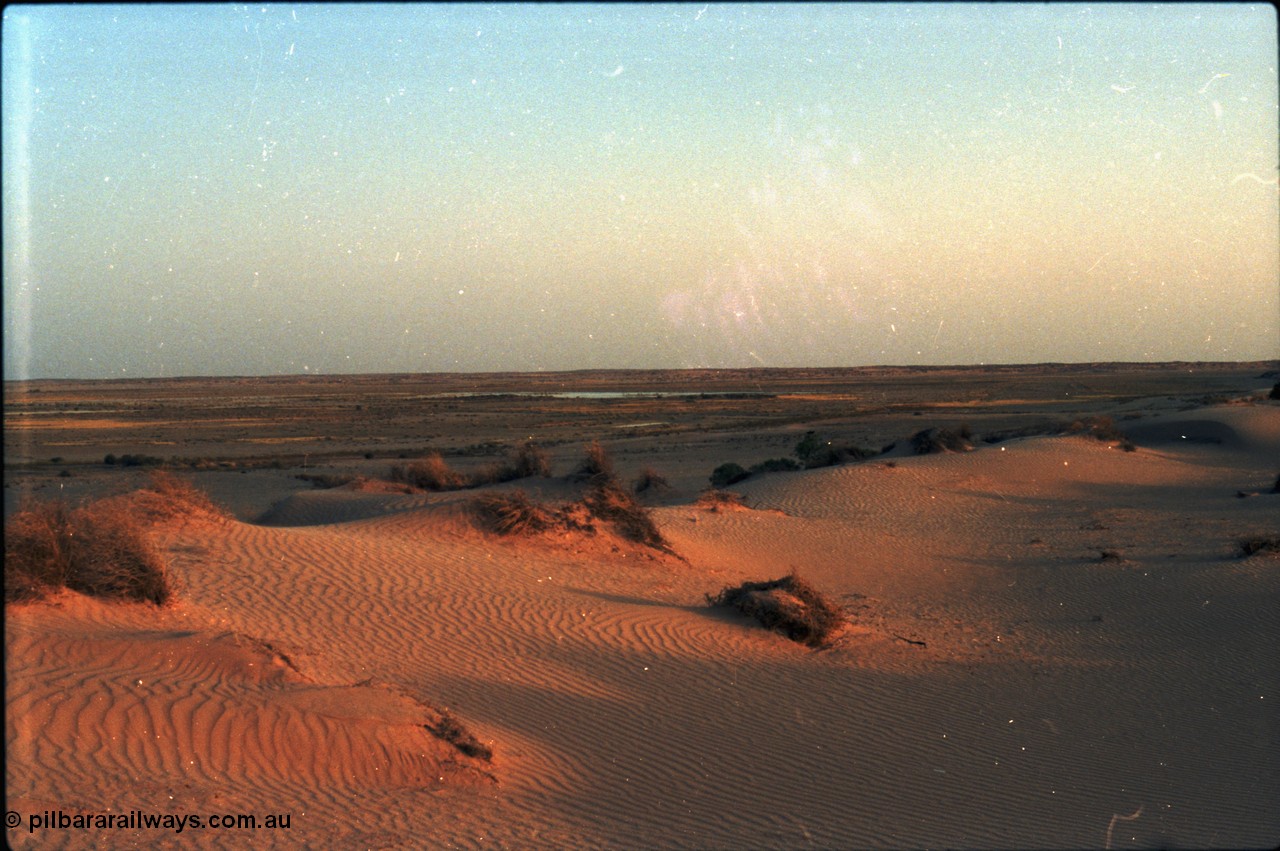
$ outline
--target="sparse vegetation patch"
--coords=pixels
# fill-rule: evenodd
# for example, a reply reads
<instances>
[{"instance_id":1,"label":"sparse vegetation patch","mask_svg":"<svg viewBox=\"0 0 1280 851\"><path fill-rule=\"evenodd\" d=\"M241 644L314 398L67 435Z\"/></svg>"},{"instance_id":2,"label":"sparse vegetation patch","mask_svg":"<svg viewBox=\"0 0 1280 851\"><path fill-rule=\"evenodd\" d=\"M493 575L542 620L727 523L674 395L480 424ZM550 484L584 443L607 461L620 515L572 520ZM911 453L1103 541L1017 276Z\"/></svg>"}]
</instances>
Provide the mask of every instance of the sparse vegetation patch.
<instances>
[{"instance_id":1,"label":"sparse vegetation patch","mask_svg":"<svg viewBox=\"0 0 1280 851\"><path fill-rule=\"evenodd\" d=\"M391 481L430 491L447 491L474 488L489 484L502 483L535 476L548 477L552 474L548 457L544 451L531 442L526 442L516 449L506 461L489 464L475 471L469 476L452 469L439 452L431 452L422 459L405 464L393 464L390 469Z\"/></svg>"},{"instance_id":2,"label":"sparse vegetation patch","mask_svg":"<svg viewBox=\"0 0 1280 851\"><path fill-rule=\"evenodd\" d=\"M773 459L769 459L756 463L749 468L751 473L764 473L785 472L794 471L802 469L801 464L794 460L789 458L777 458Z\"/></svg>"},{"instance_id":3,"label":"sparse vegetation patch","mask_svg":"<svg viewBox=\"0 0 1280 851\"><path fill-rule=\"evenodd\" d=\"M546 531L556 524L558 518L555 512L531 500L524 491L517 490L501 493L484 494L469 501L470 508L482 528L500 535L527 535Z\"/></svg>"},{"instance_id":4,"label":"sparse vegetation patch","mask_svg":"<svg viewBox=\"0 0 1280 851\"><path fill-rule=\"evenodd\" d=\"M955 430L947 428L932 428L919 431L911 437L911 444L913 451L917 454L927 454L949 452L962 452L974 449L970 440L972 436L968 425L963 425Z\"/></svg>"},{"instance_id":5,"label":"sparse vegetation patch","mask_svg":"<svg viewBox=\"0 0 1280 851\"><path fill-rule=\"evenodd\" d=\"M724 510L734 510L746 507L741 496L735 492L718 489L707 489L700 494L695 504L700 508L714 513Z\"/></svg>"},{"instance_id":6,"label":"sparse vegetation patch","mask_svg":"<svg viewBox=\"0 0 1280 851\"><path fill-rule=\"evenodd\" d=\"M824 646L846 622L843 612L806 581L794 573L779 579L760 582L748 582L736 587L727 587L714 596L707 595L708 605L733 608L755 619L765 627L782 633L792 640L814 648Z\"/></svg>"},{"instance_id":7,"label":"sparse vegetation patch","mask_svg":"<svg viewBox=\"0 0 1280 851\"><path fill-rule=\"evenodd\" d=\"M392 464L390 471L391 481L405 483L424 490L435 491L458 490L466 485L466 478L451 468L438 452L429 454L425 458L405 464Z\"/></svg>"},{"instance_id":8,"label":"sparse vegetation patch","mask_svg":"<svg viewBox=\"0 0 1280 851\"><path fill-rule=\"evenodd\" d=\"M714 470L709 478L713 487L720 488L742 481L749 477L751 473L740 465L733 462L729 462L720 465Z\"/></svg>"},{"instance_id":9,"label":"sparse vegetation patch","mask_svg":"<svg viewBox=\"0 0 1280 851\"><path fill-rule=\"evenodd\" d=\"M1106 442L1118 442L1121 449L1127 452L1135 451L1137 447L1120 431L1110 416L1094 416L1072 421L1044 422L1016 428L990 432L985 434L982 439L984 443L993 444L1016 438L1047 435L1080 435Z\"/></svg>"},{"instance_id":10,"label":"sparse vegetation patch","mask_svg":"<svg viewBox=\"0 0 1280 851\"><path fill-rule=\"evenodd\" d=\"M134 492L127 497L129 504L141 517L151 521L179 518L199 518L224 522L230 516L227 511L217 504L204 492L187 480L163 470L151 472L147 487Z\"/></svg>"},{"instance_id":11,"label":"sparse vegetation patch","mask_svg":"<svg viewBox=\"0 0 1280 851\"><path fill-rule=\"evenodd\" d=\"M633 483L633 491L637 494L652 492L668 491L672 488L667 479L651 467L644 467Z\"/></svg>"},{"instance_id":12,"label":"sparse vegetation patch","mask_svg":"<svg viewBox=\"0 0 1280 851\"><path fill-rule=\"evenodd\" d=\"M854 445L837 446L831 441L819 438L814 431L807 431L802 439L796 446L794 451L804 469L811 469L837 465L850 462L864 460L877 454L875 451ZM752 471L757 471L753 466Z\"/></svg>"},{"instance_id":13,"label":"sparse vegetation patch","mask_svg":"<svg viewBox=\"0 0 1280 851\"><path fill-rule=\"evenodd\" d=\"M597 442L588 447L586 457L571 478L586 476L587 488L581 500L556 506L548 506L535 501L522 491L486 494L469 501L469 508L481 528L501 535L530 535L557 529L595 534L597 521L607 524L622 538L670 553L668 544L653 521L650 512L614 477L612 462L607 453Z\"/></svg>"},{"instance_id":14,"label":"sparse vegetation patch","mask_svg":"<svg viewBox=\"0 0 1280 851\"><path fill-rule=\"evenodd\" d=\"M612 461L605 449L598 442L594 441L587 446L584 458L570 475L570 479L576 481L593 481L610 479L614 477L614 470Z\"/></svg>"},{"instance_id":15,"label":"sparse vegetation patch","mask_svg":"<svg viewBox=\"0 0 1280 851\"><path fill-rule=\"evenodd\" d=\"M37 599L62 587L92 596L164 604L172 595L164 559L147 536L142 522L123 500L101 501L71 510L63 501L37 503L17 513L5 525L4 593L6 603Z\"/></svg>"},{"instance_id":16,"label":"sparse vegetation patch","mask_svg":"<svg viewBox=\"0 0 1280 851\"><path fill-rule=\"evenodd\" d=\"M1246 539L1239 541L1239 546L1241 557L1248 557L1260 553L1280 553L1280 537L1270 536L1272 537L1259 537Z\"/></svg>"},{"instance_id":17,"label":"sparse vegetation patch","mask_svg":"<svg viewBox=\"0 0 1280 851\"><path fill-rule=\"evenodd\" d=\"M434 723L424 724L423 727L434 736L452 745L464 755L490 762L493 755L492 749L478 740L473 733L454 716L446 710L440 710L439 719Z\"/></svg>"},{"instance_id":18,"label":"sparse vegetation patch","mask_svg":"<svg viewBox=\"0 0 1280 851\"><path fill-rule=\"evenodd\" d=\"M611 524L620 537L658 549L667 549L667 543L659 531L648 510L614 480L610 479L593 485L582 500L593 516Z\"/></svg>"}]
</instances>

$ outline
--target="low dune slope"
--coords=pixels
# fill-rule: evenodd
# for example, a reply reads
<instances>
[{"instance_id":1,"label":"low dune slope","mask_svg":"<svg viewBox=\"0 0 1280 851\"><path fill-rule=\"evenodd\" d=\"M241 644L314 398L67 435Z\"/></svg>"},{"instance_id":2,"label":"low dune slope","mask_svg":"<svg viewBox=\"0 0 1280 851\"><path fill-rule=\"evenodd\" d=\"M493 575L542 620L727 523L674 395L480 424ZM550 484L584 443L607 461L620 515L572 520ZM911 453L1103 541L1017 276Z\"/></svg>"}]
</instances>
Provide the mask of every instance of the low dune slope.
<instances>
[{"instance_id":1,"label":"low dune slope","mask_svg":"<svg viewBox=\"0 0 1280 851\"><path fill-rule=\"evenodd\" d=\"M662 532L687 561L612 539L563 535L517 540L482 535L451 506L405 496L311 493L278 511L275 526L169 527L160 533L181 585L175 609L25 606L10 620L11 672L10 782L26 806L211 806L294 812L289 840L258 834L255 843L396 847L711 848L1258 846L1275 844L1280 670L1272 652L1280 627L1280 567L1271 555L1236 558L1235 537L1273 527L1276 503L1233 495L1263 456L1256 449L1208 444L1130 452L1079 437L1023 440L975 451L756 477L737 486L752 509L715 511L684 504L654 511ZM851 625L827 648L813 651L705 603L705 595L741 581L774 578L795 568L848 612ZM433 781L413 755L436 739L417 735L420 707L446 706L495 751L483 772L460 759L455 783ZM156 729L179 718L190 731L171 749L140 740L121 751L108 736ZM234 760L224 729L248 730L252 714L261 740ZM185 753L198 764L173 802L164 801ZM74 754L63 732L88 720L97 729ZM215 847L227 838L204 834L180 842Z\"/></svg>"},{"instance_id":2,"label":"low dune slope","mask_svg":"<svg viewBox=\"0 0 1280 851\"><path fill-rule=\"evenodd\" d=\"M1260 453L1262 458L1280 459L1280 405L1267 403L1255 405L1215 406L1195 410L1163 414L1122 424L1122 429L1129 438L1143 445L1210 444L1222 446L1226 448Z\"/></svg>"},{"instance_id":3,"label":"low dune slope","mask_svg":"<svg viewBox=\"0 0 1280 851\"><path fill-rule=\"evenodd\" d=\"M490 785L494 781L485 761L469 757L433 733L444 719L440 712L385 684L326 685L300 674L289 657L268 643L233 632L195 629L181 608L160 612L145 606L109 605L66 594L53 607L27 606L11 609L6 638L11 664L8 685L9 790L22 792L9 805L40 803L72 812L96 813L126 788L134 804L155 813L229 811L215 806L228 790L257 790L261 805L269 802L268 790L292 787L331 801L378 786L431 790L446 785ZM85 835L90 844L118 832ZM145 841L145 833L133 833L131 839Z\"/></svg>"}]
</instances>

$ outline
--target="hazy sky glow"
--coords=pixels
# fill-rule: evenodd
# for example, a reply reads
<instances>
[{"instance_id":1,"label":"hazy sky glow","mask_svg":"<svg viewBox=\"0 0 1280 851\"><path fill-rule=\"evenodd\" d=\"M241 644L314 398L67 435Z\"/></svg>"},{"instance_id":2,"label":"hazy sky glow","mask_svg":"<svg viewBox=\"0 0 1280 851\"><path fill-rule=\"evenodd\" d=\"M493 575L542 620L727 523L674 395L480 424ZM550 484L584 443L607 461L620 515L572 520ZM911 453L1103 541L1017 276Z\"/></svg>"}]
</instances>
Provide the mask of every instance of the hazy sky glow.
<instances>
[{"instance_id":1,"label":"hazy sky glow","mask_svg":"<svg viewBox=\"0 0 1280 851\"><path fill-rule=\"evenodd\" d=\"M6 7L3 32L5 377L84 377L1135 360L1248 360L1280 357L1276 19L1269 5L582 5L518 5Z\"/></svg>"}]
</instances>

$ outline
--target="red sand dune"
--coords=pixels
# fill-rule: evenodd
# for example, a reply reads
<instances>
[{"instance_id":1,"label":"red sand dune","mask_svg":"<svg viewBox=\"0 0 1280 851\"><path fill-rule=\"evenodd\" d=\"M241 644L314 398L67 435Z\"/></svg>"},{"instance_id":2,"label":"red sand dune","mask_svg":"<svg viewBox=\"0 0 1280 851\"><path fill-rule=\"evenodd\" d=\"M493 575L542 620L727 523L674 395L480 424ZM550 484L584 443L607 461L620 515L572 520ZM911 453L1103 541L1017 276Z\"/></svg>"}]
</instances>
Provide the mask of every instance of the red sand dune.
<instances>
[{"instance_id":1,"label":"red sand dune","mask_svg":"<svg viewBox=\"0 0 1280 851\"><path fill-rule=\"evenodd\" d=\"M758 476L734 486L750 508L713 512L678 499L653 510L660 529L682 559L621 541L564 534L512 541L484 534L468 524L457 495L300 491L272 510L269 523L168 523L154 533L171 560L179 601L165 608L93 601L71 593L6 609L8 807L18 812L291 813L291 828L281 831L8 831L14 847L196 846L331 847L710 848L1274 846L1280 837L1280 653L1280 564L1273 554L1238 558L1236 539L1278 530L1280 495L1236 499L1237 489L1270 486L1280 454L1280 408L1266 404L1169 413L1134 421L1136 452L1079 436L1025 438L953 453ZM851 625L827 648L813 651L705 603L705 595L733 583L779 576L796 569L847 611ZM445 707L495 751L491 762L467 756L426 730ZM1174 439L1189 423L1214 442Z\"/></svg>"}]
</instances>

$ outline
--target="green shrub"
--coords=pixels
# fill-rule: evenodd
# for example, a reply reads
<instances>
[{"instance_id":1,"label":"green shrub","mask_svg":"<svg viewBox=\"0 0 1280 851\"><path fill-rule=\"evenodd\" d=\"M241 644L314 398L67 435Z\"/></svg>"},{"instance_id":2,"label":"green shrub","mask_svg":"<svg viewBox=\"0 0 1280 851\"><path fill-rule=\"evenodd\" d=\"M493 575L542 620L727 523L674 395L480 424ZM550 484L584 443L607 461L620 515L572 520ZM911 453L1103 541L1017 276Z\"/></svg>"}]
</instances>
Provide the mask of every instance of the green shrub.
<instances>
[{"instance_id":1,"label":"green shrub","mask_svg":"<svg viewBox=\"0 0 1280 851\"><path fill-rule=\"evenodd\" d=\"M807 464L809 457L824 446L825 442L819 439L814 431L811 430L806 432L804 436L796 446L794 452L801 462Z\"/></svg>"},{"instance_id":2,"label":"green shrub","mask_svg":"<svg viewBox=\"0 0 1280 851\"><path fill-rule=\"evenodd\" d=\"M162 458L140 454L125 454L119 457L119 464L126 467L143 466L156 466L161 465L165 462Z\"/></svg>"},{"instance_id":3,"label":"green shrub","mask_svg":"<svg viewBox=\"0 0 1280 851\"><path fill-rule=\"evenodd\" d=\"M876 452L856 446L848 446L838 447L828 445L810 455L806 461L805 468L810 469L831 466L855 461L859 461L876 456Z\"/></svg>"},{"instance_id":4,"label":"green shrub","mask_svg":"<svg viewBox=\"0 0 1280 851\"><path fill-rule=\"evenodd\" d=\"M721 488L742 481L752 474L737 463L730 462L718 466L709 477L712 485L717 488Z\"/></svg>"},{"instance_id":5,"label":"green shrub","mask_svg":"<svg viewBox=\"0 0 1280 851\"><path fill-rule=\"evenodd\" d=\"M753 465L749 469L750 473L769 473L794 471L802 469L802 465L793 459L787 458L775 458L759 462Z\"/></svg>"}]
</instances>

